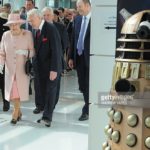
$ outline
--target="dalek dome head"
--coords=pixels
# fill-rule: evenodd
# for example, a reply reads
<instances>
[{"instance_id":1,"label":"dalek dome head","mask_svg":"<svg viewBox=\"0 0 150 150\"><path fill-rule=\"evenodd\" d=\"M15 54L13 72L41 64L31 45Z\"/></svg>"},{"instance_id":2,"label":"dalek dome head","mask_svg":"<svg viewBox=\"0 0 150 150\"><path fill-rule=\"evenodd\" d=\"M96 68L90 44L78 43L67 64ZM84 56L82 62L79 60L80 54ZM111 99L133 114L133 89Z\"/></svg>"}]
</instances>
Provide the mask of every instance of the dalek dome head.
<instances>
[{"instance_id":1,"label":"dalek dome head","mask_svg":"<svg viewBox=\"0 0 150 150\"><path fill-rule=\"evenodd\" d=\"M122 28L121 33L122 34L136 34L138 38L143 39L145 39L150 38L150 10L143 10L145 11L141 11L133 15L126 20Z\"/></svg>"}]
</instances>

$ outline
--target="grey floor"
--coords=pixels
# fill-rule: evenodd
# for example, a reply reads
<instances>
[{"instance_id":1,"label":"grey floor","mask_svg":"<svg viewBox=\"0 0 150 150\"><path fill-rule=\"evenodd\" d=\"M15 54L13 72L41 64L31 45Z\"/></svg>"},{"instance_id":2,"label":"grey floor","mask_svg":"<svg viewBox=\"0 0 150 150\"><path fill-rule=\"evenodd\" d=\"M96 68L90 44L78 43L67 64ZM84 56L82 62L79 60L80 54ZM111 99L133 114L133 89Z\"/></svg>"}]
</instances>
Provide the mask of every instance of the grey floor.
<instances>
[{"instance_id":1,"label":"grey floor","mask_svg":"<svg viewBox=\"0 0 150 150\"><path fill-rule=\"evenodd\" d=\"M35 107L34 102L34 95L31 96L29 102L24 102L21 107L23 114L22 121L19 122L14 126L10 124L11 117L11 113L13 108L11 103L11 107L9 111L4 113L2 110L2 103L0 100L0 150L88 150L88 121L81 122L77 120L80 115L83 104L82 94L78 90L77 78L75 72L72 71L62 77L61 86L60 98L54 113L52 125L50 128L48 128L37 123L36 124L36 120L40 118L41 114L34 115L32 112Z\"/></svg>"}]
</instances>

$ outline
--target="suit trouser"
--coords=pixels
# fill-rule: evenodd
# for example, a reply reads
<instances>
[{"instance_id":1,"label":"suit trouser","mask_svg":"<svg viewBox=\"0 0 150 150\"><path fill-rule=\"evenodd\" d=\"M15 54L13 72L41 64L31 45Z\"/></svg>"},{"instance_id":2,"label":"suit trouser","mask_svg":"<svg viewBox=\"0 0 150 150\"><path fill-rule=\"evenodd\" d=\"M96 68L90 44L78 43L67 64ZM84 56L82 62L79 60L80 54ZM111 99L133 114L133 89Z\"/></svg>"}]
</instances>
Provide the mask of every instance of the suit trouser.
<instances>
[{"instance_id":1,"label":"suit trouser","mask_svg":"<svg viewBox=\"0 0 150 150\"><path fill-rule=\"evenodd\" d=\"M58 103L60 90L61 79L61 75L58 75L57 87L56 94L55 102L54 109L57 103Z\"/></svg>"},{"instance_id":2,"label":"suit trouser","mask_svg":"<svg viewBox=\"0 0 150 150\"><path fill-rule=\"evenodd\" d=\"M90 67L86 66L85 62L84 57L82 54L81 56L77 56L77 64L76 66L78 79L79 87L79 89L83 94L85 104L82 109L82 113L85 114L85 113L88 114L89 112L89 68Z\"/></svg>"},{"instance_id":3,"label":"suit trouser","mask_svg":"<svg viewBox=\"0 0 150 150\"><path fill-rule=\"evenodd\" d=\"M35 74L34 77L34 83L35 97L35 104L38 109L43 110L44 109L45 101L43 96L42 96L40 83L40 79L38 74Z\"/></svg>"},{"instance_id":4,"label":"suit trouser","mask_svg":"<svg viewBox=\"0 0 150 150\"><path fill-rule=\"evenodd\" d=\"M40 81L38 77L37 79L35 76L34 80L34 84L35 94L35 103L36 107L40 109L41 110L43 110L45 105L45 101L44 97L46 96L42 96L41 91ZM58 78L56 92L55 104L53 109L54 109L57 103L58 103L60 90L61 76L59 73Z\"/></svg>"},{"instance_id":5,"label":"suit trouser","mask_svg":"<svg viewBox=\"0 0 150 150\"><path fill-rule=\"evenodd\" d=\"M41 118L45 119L49 119L47 120L52 121L52 117L54 108L56 101L56 97L57 89L59 74L58 76L54 81L48 80L46 84L45 93L45 104L44 108L43 117Z\"/></svg>"},{"instance_id":6,"label":"suit trouser","mask_svg":"<svg viewBox=\"0 0 150 150\"><path fill-rule=\"evenodd\" d=\"M10 103L6 100L5 99L4 85L4 74L0 74L0 87L1 89L3 102L4 106L9 108L10 107Z\"/></svg>"}]
</instances>

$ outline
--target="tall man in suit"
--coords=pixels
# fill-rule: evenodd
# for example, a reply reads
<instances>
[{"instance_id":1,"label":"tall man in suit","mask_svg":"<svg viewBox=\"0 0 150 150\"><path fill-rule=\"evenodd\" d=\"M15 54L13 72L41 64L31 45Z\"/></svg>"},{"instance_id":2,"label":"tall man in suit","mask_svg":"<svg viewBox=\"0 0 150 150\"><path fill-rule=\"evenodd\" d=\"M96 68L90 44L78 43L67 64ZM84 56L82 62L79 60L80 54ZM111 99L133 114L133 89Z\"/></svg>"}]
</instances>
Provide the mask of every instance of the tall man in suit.
<instances>
[{"instance_id":1,"label":"tall man in suit","mask_svg":"<svg viewBox=\"0 0 150 150\"><path fill-rule=\"evenodd\" d=\"M91 10L91 6L89 0L77 0L77 9L80 15L75 18L74 22L72 42L71 46L71 50L69 56L69 67L72 68L76 68L77 72L79 86L79 90L83 93L84 101L85 103L82 109L82 113L80 117L79 116L79 121L87 120L88 119L89 109L89 63L90 45L90 26Z\"/></svg>"},{"instance_id":2,"label":"tall man in suit","mask_svg":"<svg viewBox=\"0 0 150 150\"><path fill-rule=\"evenodd\" d=\"M35 98L36 105L37 109L44 110L42 117L42 118L37 121L39 123L44 123L46 127L50 127L52 119L54 104L55 106L55 101L57 89L57 84L61 69L61 57L60 53L61 47L60 37L54 25L42 20L42 16L40 12L36 9L31 9L27 14L27 18L28 22L32 25L33 28L37 30L36 36L34 39L34 43L36 55L33 60L33 66L35 74L34 76ZM39 108L43 102L44 100L45 106L44 104L43 108Z\"/></svg>"},{"instance_id":3,"label":"tall man in suit","mask_svg":"<svg viewBox=\"0 0 150 150\"><path fill-rule=\"evenodd\" d=\"M44 20L50 23L53 23L55 26L56 27L61 39L61 46L62 48L60 52L62 53L60 54L61 56L63 66L62 67L64 70L64 62L65 64L64 55L65 51L69 46L69 39L67 31L65 26L62 24L58 22L52 21L54 20L54 16L53 9L49 7L46 7L42 9L42 13L43 17ZM58 78L58 81L57 90L55 104L56 105L59 99L60 86L61 78L61 74Z\"/></svg>"}]
</instances>

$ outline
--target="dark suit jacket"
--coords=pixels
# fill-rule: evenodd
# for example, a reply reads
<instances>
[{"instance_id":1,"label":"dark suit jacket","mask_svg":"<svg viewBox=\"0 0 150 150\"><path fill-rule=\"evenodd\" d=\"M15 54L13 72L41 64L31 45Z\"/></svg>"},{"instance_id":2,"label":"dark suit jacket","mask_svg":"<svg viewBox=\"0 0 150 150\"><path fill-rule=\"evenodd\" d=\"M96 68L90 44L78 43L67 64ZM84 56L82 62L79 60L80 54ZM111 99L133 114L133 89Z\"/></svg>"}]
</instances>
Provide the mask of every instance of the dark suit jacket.
<instances>
[{"instance_id":1,"label":"dark suit jacket","mask_svg":"<svg viewBox=\"0 0 150 150\"><path fill-rule=\"evenodd\" d=\"M69 44L69 39L68 34L66 28L63 24L57 22L53 22L53 23L56 27L59 33L61 39L62 49L64 54L64 50L66 50L68 48Z\"/></svg>"},{"instance_id":2,"label":"dark suit jacket","mask_svg":"<svg viewBox=\"0 0 150 150\"><path fill-rule=\"evenodd\" d=\"M5 31L9 30L9 27L5 26L2 25L5 24L7 21L7 19L0 18L0 41L1 41L2 36Z\"/></svg>"},{"instance_id":3,"label":"dark suit jacket","mask_svg":"<svg viewBox=\"0 0 150 150\"><path fill-rule=\"evenodd\" d=\"M73 29L73 21L69 22L67 26L67 30L69 38L69 42L71 42L72 33Z\"/></svg>"},{"instance_id":4,"label":"dark suit jacket","mask_svg":"<svg viewBox=\"0 0 150 150\"><path fill-rule=\"evenodd\" d=\"M61 46L60 37L58 32L55 26L54 25L47 22L45 22L42 29L40 36L38 39L34 38L34 42L36 55L33 60L33 65L36 73L38 72L40 77L45 78L49 78L49 72L51 71L55 71L58 73L62 72L61 71L61 66L62 68L61 61L61 54L60 56Z\"/></svg>"},{"instance_id":5,"label":"dark suit jacket","mask_svg":"<svg viewBox=\"0 0 150 150\"><path fill-rule=\"evenodd\" d=\"M5 26L2 25L5 24L7 21L7 19L4 19L0 17L0 42L2 37L2 36L5 31L9 30L9 27ZM3 89L4 89L4 74L0 74L0 88Z\"/></svg>"},{"instance_id":6,"label":"dark suit jacket","mask_svg":"<svg viewBox=\"0 0 150 150\"><path fill-rule=\"evenodd\" d=\"M76 66L77 62L76 64L77 58L77 44L78 40L81 27L82 20L82 16L78 16L74 19L73 26L72 36L71 45L71 49L69 53L69 58L73 59L74 61L74 66ZM90 47L90 20L86 31L84 42L84 53L83 53L86 66L89 67L89 63Z\"/></svg>"}]
</instances>

